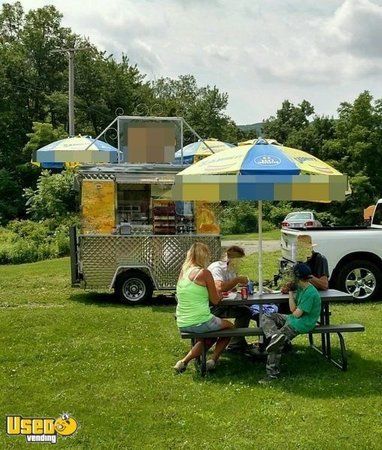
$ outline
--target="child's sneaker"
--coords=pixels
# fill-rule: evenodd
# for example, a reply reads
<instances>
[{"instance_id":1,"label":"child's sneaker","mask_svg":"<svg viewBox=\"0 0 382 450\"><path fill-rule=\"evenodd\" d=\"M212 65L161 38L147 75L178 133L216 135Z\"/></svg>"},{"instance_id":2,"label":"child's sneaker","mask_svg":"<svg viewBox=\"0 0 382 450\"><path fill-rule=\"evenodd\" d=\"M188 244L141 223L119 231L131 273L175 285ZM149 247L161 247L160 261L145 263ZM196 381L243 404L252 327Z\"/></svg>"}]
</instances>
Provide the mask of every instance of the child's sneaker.
<instances>
[{"instance_id":1,"label":"child's sneaker","mask_svg":"<svg viewBox=\"0 0 382 450\"><path fill-rule=\"evenodd\" d=\"M182 373L186 370L187 366L182 360L179 360L175 365L173 368L178 373Z\"/></svg>"},{"instance_id":2,"label":"child's sneaker","mask_svg":"<svg viewBox=\"0 0 382 450\"><path fill-rule=\"evenodd\" d=\"M266 375L266 376L258 381L259 384L266 385L278 380L278 377L276 376L270 375Z\"/></svg>"},{"instance_id":3,"label":"child's sneaker","mask_svg":"<svg viewBox=\"0 0 382 450\"><path fill-rule=\"evenodd\" d=\"M277 351L284 343L286 339L286 336L283 334L274 334L272 337L270 342L266 348L266 350L268 353Z\"/></svg>"}]
</instances>

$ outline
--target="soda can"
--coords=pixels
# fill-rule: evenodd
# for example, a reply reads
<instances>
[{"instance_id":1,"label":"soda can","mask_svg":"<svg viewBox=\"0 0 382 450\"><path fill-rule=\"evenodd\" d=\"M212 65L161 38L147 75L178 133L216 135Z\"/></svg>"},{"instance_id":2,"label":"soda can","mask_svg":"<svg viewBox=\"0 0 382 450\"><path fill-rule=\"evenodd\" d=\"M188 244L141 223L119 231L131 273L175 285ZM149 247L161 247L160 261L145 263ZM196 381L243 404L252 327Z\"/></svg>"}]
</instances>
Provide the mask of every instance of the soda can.
<instances>
[{"instance_id":1,"label":"soda can","mask_svg":"<svg viewBox=\"0 0 382 450\"><path fill-rule=\"evenodd\" d=\"M254 282L250 280L249 280L247 285L248 293L249 295L253 295L254 293Z\"/></svg>"},{"instance_id":2,"label":"soda can","mask_svg":"<svg viewBox=\"0 0 382 450\"><path fill-rule=\"evenodd\" d=\"M248 288L246 287L242 287L241 290L241 297L243 300L247 300L248 298Z\"/></svg>"}]
</instances>

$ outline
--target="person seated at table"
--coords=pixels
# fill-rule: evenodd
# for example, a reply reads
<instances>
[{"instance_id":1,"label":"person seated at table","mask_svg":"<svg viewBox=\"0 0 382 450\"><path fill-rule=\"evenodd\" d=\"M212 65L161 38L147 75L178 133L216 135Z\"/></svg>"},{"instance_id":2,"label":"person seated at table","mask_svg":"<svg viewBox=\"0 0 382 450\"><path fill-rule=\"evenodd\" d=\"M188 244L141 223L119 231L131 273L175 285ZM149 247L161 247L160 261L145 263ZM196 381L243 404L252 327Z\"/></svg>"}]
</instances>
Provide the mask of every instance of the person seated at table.
<instances>
[{"instance_id":1,"label":"person seated at table","mask_svg":"<svg viewBox=\"0 0 382 450\"><path fill-rule=\"evenodd\" d=\"M313 244L310 235L299 235L297 239L298 243L297 244L298 249L297 254L297 262L304 262L310 267L312 274L309 282L319 290L328 290L329 286L329 275L328 262L325 256L313 250L318 244ZM281 287L281 292L284 294L288 293L291 288L293 288L293 283L288 283ZM279 312L286 314L288 313L288 305L282 303L279 308ZM291 351L292 347L290 343L286 343L284 347L284 351Z\"/></svg>"},{"instance_id":2,"label":"person seated at table","mask_svg":"<svg viewBox=\"0 0 382 450\"><path fill-rule=\"evenodd\" d=\"M328 262L325 256L313 250L318 244L313 244L310 235L301 235L297 239L298 241L297 245L298 249L297 254L297 262L303 262L310 267L312 274L309 282L319 290L327 290L329 287L329 275ZM280 289L284 293L288 293L292 284L288 283Z\"/></svg>"},{"instance_id":3,"label":"person seated at table","mask_svg":"<svg viewBox=\"0 0 382 450\"><path fill-rule=\"evenodd\" d=\"M240 261L245 255L244 249L238 246L230 246L227 250L222 260L216 261L209 265L208 269L211 273L215 284L216 289L219 294L234 290L238 284L247 285L249 277L237 274L239 267ZM216 316L222 318L235 318L234 324L236 328L247 328L252 318L252 313L249 307L245 305L229 306L215 305L211 307L211 312ZM257 355L256 349L248 344L244 337L233 337L227 349L233 352L246 353L252 356Z\"/></svg>"},{"instance_id":4,"label":"person seated at table","mask_svg":"<svg viewBox=\"0 0 382 450\"><path fill-rule=\"evenodd\" d=\"M299 236L299 240L306 252L306 260L301 260L304 262L310 267L312 274L309 282L319 290L328 290L329 286L329 273L328 262L325 256L314 250L317 244L312 244L311 236L307 235L302 235L304 236Z\"/></svg>"},{"instance_id":5,"label":"person seated at table","mask_svg":"<svg viewBox=\"0 0 382 450\"><path fill-rule=\"evenodd\" d=\"M209 247L203 243L195 242L188 251L182 267L176 288L176 293L178 302L176 310L176 316L177 324L181 332L202 332L215 331L234 327L231 322L215 316L210 312L209 302L217 306L221 299L221 295L217 291L211 273L207 268L211 258ZM202 342L198 341L186 356L175 364L174 368L176 372L181 373L185 371L189 362L201 355L203 348ZM213 370L221 354L229 342L229 338L218 338L215 347L212 358L207 361L207 370Z\"/></svg>"},{"instance_id":6,"label":"person seated at table","mask_svg":"<svg viewBox=\"0 0 382 450\"><path fill-rule=\"evenodd\" d=\"M306 333L312 330L315 326L320 316L321 308L321 299L317 289L310 282L312 275L310 268L306 263L297 263L293 269L294 275L296 279L296 291L289 290L289 306L291 314L287 315L278 313L262 316L261 324L265 337L270 340L266 348L268 353L266 367L266 377L259 382L262 383L267 383L277 379L280 372L280 363L283 345L286 341L290 341L299 334Z\"/></svg>"}]
</instances>

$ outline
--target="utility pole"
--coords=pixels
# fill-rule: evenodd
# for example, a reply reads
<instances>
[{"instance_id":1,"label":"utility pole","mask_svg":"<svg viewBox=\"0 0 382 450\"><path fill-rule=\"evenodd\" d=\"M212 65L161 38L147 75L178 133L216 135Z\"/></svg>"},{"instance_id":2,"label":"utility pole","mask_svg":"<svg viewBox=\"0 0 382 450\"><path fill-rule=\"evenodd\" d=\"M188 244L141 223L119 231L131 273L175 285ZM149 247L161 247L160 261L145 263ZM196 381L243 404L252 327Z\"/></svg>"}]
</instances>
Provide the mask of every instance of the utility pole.
<instances>
[{"instance_id":1,"label":"utility pole","mask_svg":"<svg viewBox=\"0 0 382 450\"><path fill-rule=\"evenodd\" d=\"M74 59L75 49L68 49L69 65L69 136L72 136L71 137L75 135L74 112Z\"/></svg>"},{"instance_id":2,"label":"utility pole","mask_svg":"<svg viewBox=\"0 0 382 450\"><path fill-rule=\"evenodd\" d=\"M69 85L68 108L69 130L69 137L75 136L75 130L74 107L74 60L75 52L84 50L88 50L91 48L82 47L84 48L64 48L52 50L52 52L59 53L67 53L69 62Z\"/></svg>"}]
</instances>

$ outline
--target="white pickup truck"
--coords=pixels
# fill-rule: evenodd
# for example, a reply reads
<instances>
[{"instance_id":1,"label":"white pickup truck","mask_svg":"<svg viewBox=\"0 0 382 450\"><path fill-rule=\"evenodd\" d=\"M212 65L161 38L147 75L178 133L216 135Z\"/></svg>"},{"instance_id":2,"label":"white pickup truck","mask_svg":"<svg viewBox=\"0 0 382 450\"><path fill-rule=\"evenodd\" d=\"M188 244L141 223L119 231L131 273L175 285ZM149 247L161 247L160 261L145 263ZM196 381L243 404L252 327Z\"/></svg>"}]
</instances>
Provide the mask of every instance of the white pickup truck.
<instances>
[{"instance_id":1,"label":"white pickup truck","mask_svg":"<svg viewBox=\"0 0 382 450\"><path fill-rule=\"evenodd\" d=\"M371 224L367 227L343 227L308 229L304 230L282 229L281 234L281 240L282 258L280 262L281 272L290 263L296 262L297 250L297 239L299 235L310 235L313 244L317 244L314 250L325 256L328 261L330 280L330 287L352 294L358 301L377 300L382 300L382 199L380 199L375 208Z\"/></svg>"}]
</instances>

